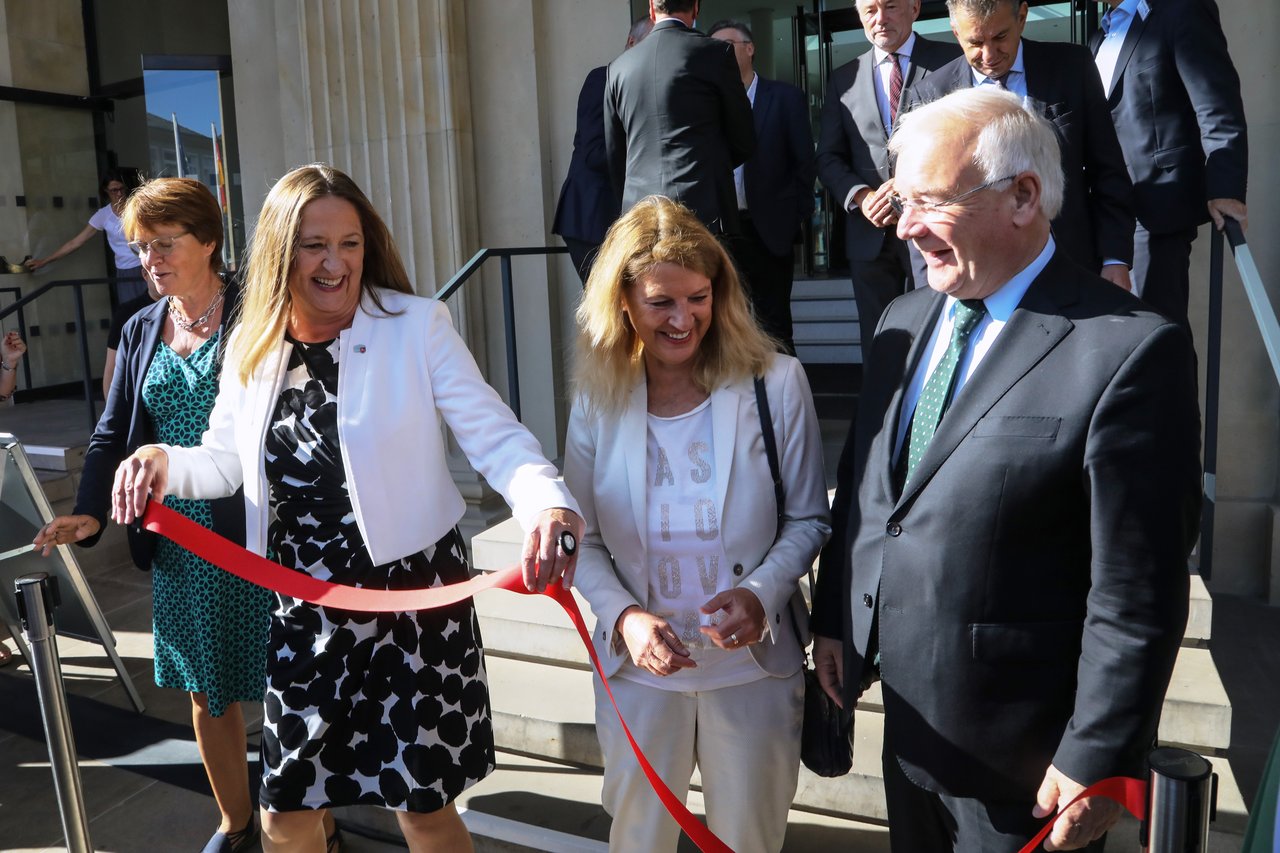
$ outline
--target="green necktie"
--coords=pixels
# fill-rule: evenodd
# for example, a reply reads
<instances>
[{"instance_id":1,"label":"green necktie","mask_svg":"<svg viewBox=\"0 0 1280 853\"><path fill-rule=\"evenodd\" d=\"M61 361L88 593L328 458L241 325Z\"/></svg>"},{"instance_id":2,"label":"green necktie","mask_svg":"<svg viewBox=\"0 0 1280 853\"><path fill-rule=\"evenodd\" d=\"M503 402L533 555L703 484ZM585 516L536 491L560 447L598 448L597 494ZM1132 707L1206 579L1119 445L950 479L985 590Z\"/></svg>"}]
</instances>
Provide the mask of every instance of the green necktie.
<instances>
[{"instance_id":1,"label":"green necktie","mask_svg":"<svg viewBox=\"0 0 1280 853\"><path fill-rule=\"evenodd\" d=\"M971 334L986 313L985 304L980 300L964 300L956 302L951 339L945 354L930 374L923 388L911 421L907 444L903 454L906 459L904 483L908 483L922 458L953 395L957 370Z\"/></svg>"}]
</instances>

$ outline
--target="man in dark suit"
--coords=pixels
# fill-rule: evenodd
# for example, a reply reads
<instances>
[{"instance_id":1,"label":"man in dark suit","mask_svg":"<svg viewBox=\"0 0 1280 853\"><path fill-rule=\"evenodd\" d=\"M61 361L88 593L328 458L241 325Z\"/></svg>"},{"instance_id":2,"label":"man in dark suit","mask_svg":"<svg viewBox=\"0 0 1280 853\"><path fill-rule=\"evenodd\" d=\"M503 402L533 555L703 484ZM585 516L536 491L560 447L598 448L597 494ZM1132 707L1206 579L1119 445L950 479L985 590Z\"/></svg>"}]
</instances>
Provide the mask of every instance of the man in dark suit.
<instances>
[{"instance_id":1,"label":"man in dark suit","mask_svg":"<svg viewBox=\"0 0 1280 853\"><path fill-rule=\"evenodd\" d=\"M892 191L891 168L886 148L898 111L904 107L907 89L960 54L954 45L932 42L912 32L912 25L920 13L920 0L857 0L855 5L872 49L832 73L825 94L817 153L818 175L835 203L846 211L845 244L859 316L860 337L864 362L880 315L888 303L910 286L911 270L906 246L893 232L896 216L887 202Z\"/></svg>"},{"instance_id":2,"label":"man in dark suit","mask_svg":"<svg viewBox=\"0 0 1280 853\"><path fill-rule=\"evenodd\" d=\"M753 67L754 44L750 28L740 22L725 20L714 23L707 33L713 38L733 44L742 82L752 106L756 139L755 153L733 172L741 232L730 243L734 259L748 287L755 312L765 330L782 342L788 352L794 354L791 306L795 259L794 244L802 223L813 211L814 146L804 93L794 86L758 76Z\"/></svg>"},{"instance_id":3,"label":"man in dark suit","mask_svg":"<svg viewBox=\"0 0 1280 853\"><path fill-rule=\"evenodd\" d=\"M609 64L604 99L605 145L612 182L624 212L646 195L661 194L686 204L714 234L732 235L738 232L737 211L732 171L754 151L755 139L751 107L740 81L733 46L709 38L692 27L700 6L696 0L650 0L650 14L655 23L649 36Z\"/></svg>"},{"instance_id":4,"label":"man in dark suit","mask_svg":"<svg viewBox=\"0 0 1280 853\"><path fill-rule=\"evenodd\" d=\"M1114 775L1142 776L1185 623L1188 591L1187 555L1195 538L1199 499L1199 425L1190 340L1183 330L1063 254L1049 231L1062 195L1058 148L1053 125L1011 93L983 87L961 90L904 116L892 140L900 237L914 241L927 259L928 285L893 301L882 318L859 407L839 468L832 537L822 554L814 601L815 665L824 688L850 710L870 680L883 681L885 786L893 851L1017 851L1049 816L1089 784ZM1058 816L1048 849L1096 848L1120 811L1111 801L1091 797Z\"/></svg>"},{"instance_id":5,"label":"man in dark suit","mask_svg":"<svg viewBox=\"0 0 1280 853\"><path fill-rule=\"evenodd\" d=\"M1032 99L1054 126L1060 140L1062 165L1066 178L1062 210L1052 223L1055 242L1068 256L1123 288L1130 289L1129 268L1133 261L1134 216L1131 207L1132 187L1104 94L1087 49L1079 45L1031 41L1021 37L1029 8L1020 0L951 0L951 28L965 54L910 90L911 107L963 88L990 84ZM918 252L913 253L913 270L923 272L923 261Z\"/></svg>"},{"instance_id":6,"label":"man in dark suit","mask_svg":"<svg viewBox=\"0 0 1280 853\"><path fill-rule=\"evenodd\" d=\"M571 159L555 212L552 233L561 236L567 247L575 268L585 286L596 253L608 228L619 215L619 203L611 185L605 155L603 105L607 66L599 66L589 72L581 88L577 104L577 119ZM633 22L624 50L632 47L647 35L653 23L647 15Z\"/></svg>"},{"instance_id":7,"label":"man in dark suit","mask_svg":"<svg viewBox=\"0 0 1280 853\"><path fill-rule=\"evenodd\" d=\"M1168 317L1186 326L1189 295L1189 255L1199 225L1211 219L1220 229L1226 216L1247 224L1246 192L1248 159L1246 123L1240 93L1240 79L1232 63L1214 0L1166 0L1148 5L1147 0L1107 0L1112 8L1103 19L1104 31L1094 35L1091 45L1135 189L1133 205L1137 220L1134 267L1135 293Z\"/></svg>"}]
</instances>

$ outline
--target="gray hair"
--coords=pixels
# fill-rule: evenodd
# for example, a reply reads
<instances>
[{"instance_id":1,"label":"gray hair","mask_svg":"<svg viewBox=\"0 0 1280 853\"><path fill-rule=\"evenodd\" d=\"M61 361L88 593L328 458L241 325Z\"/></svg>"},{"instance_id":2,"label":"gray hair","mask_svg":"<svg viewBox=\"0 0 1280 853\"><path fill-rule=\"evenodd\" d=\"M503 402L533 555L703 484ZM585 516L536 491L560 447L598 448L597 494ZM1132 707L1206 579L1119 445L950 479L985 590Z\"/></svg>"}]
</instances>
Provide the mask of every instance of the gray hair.
<instances>
[{"instance_id":1,"label":"gray hair","mask_svg":"<svg viewBox=\"0 0 1280 853\"><path fill-rule=\"evenodd\" d=\"M1016 15L1020 8L1023 0L947 0L946 5L951 19L955 20L960 14L980 20L985 20L990 17L1002 6L1007 7Z\"/></svg>"},{"instance_id":2,"label":"gray hair","mask_svg":"<svg viewBox=\"0 0 1280 853\"><path fill-rule=\"evenodd\" d=\"M903 115L889 142L889 152L895 159L905 149L950 136L972 137L971 129L978 131L971 162L984 173L984 180L993 182L1007 176L1031 172L1039 177L1041 185L1040 211L1052 221L1062 208L1064 179L1058 137L1051 123L1036 111L1034 103L990 85L959 90Z\"/></svg>"}]
</instances>

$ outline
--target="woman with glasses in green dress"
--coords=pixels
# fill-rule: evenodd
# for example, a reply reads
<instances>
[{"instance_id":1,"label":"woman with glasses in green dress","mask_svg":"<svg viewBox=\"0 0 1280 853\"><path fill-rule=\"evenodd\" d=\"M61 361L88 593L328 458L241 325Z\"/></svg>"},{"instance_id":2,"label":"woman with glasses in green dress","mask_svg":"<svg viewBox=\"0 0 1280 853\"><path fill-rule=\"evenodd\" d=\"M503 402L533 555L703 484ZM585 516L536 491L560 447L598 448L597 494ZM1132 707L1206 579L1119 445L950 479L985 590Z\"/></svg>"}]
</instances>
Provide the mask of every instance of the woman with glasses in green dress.
<instances>
[{"instance_id":1,"label":"woman with glasses in green dress","mask_svg":"<svg viewBox=\"0 0 1280 853\"><path fill-rule=\"evenodd\" d=\"M41 530L34 543L47 554L56 544L94 545L106 523L114 474L119 463L140 445L159 441L184 446L198 445L216 396L223 345L239 300L237 289L221 279L222 214L210 191L196 179L172 178L152 181L132 194L123 212L124 231L162 299L135 315L124 327L113 380L102 417L91 440L73 515L57 517ZM128 531L131 554L139 568L152 570L156 685L190 692L196 741L221 817L204 853L234 853L251 847L259 835L253 818L256 795L249 789L243 702L262 699L270 602L268 591L224 573L168 540L132 528ZM234 541L243 542L245 517L241 496L209 501L168 499L165 504Z\"/></svg>"}]
</instances>

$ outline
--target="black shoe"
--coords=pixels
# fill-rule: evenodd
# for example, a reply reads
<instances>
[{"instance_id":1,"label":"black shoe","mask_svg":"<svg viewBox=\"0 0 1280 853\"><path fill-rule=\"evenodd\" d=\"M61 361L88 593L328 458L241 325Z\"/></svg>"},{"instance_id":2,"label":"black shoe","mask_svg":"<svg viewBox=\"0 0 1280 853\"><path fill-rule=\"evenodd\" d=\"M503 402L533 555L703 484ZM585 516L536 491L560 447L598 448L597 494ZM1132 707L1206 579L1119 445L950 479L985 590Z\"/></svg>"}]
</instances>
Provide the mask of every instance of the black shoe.
<instances>
[{"instance_id":1,"label":"black shoe","mask_svg":"<svg viewBox=\"0 0 1280 853\"><path fill-rule=\"evenodd\" d=\"M252 815L249 821L243 829L235 832L216 831L203 849L201 853L240 853L249 849L259 839L259 831Z\"/></svg>"}]
</instances>

